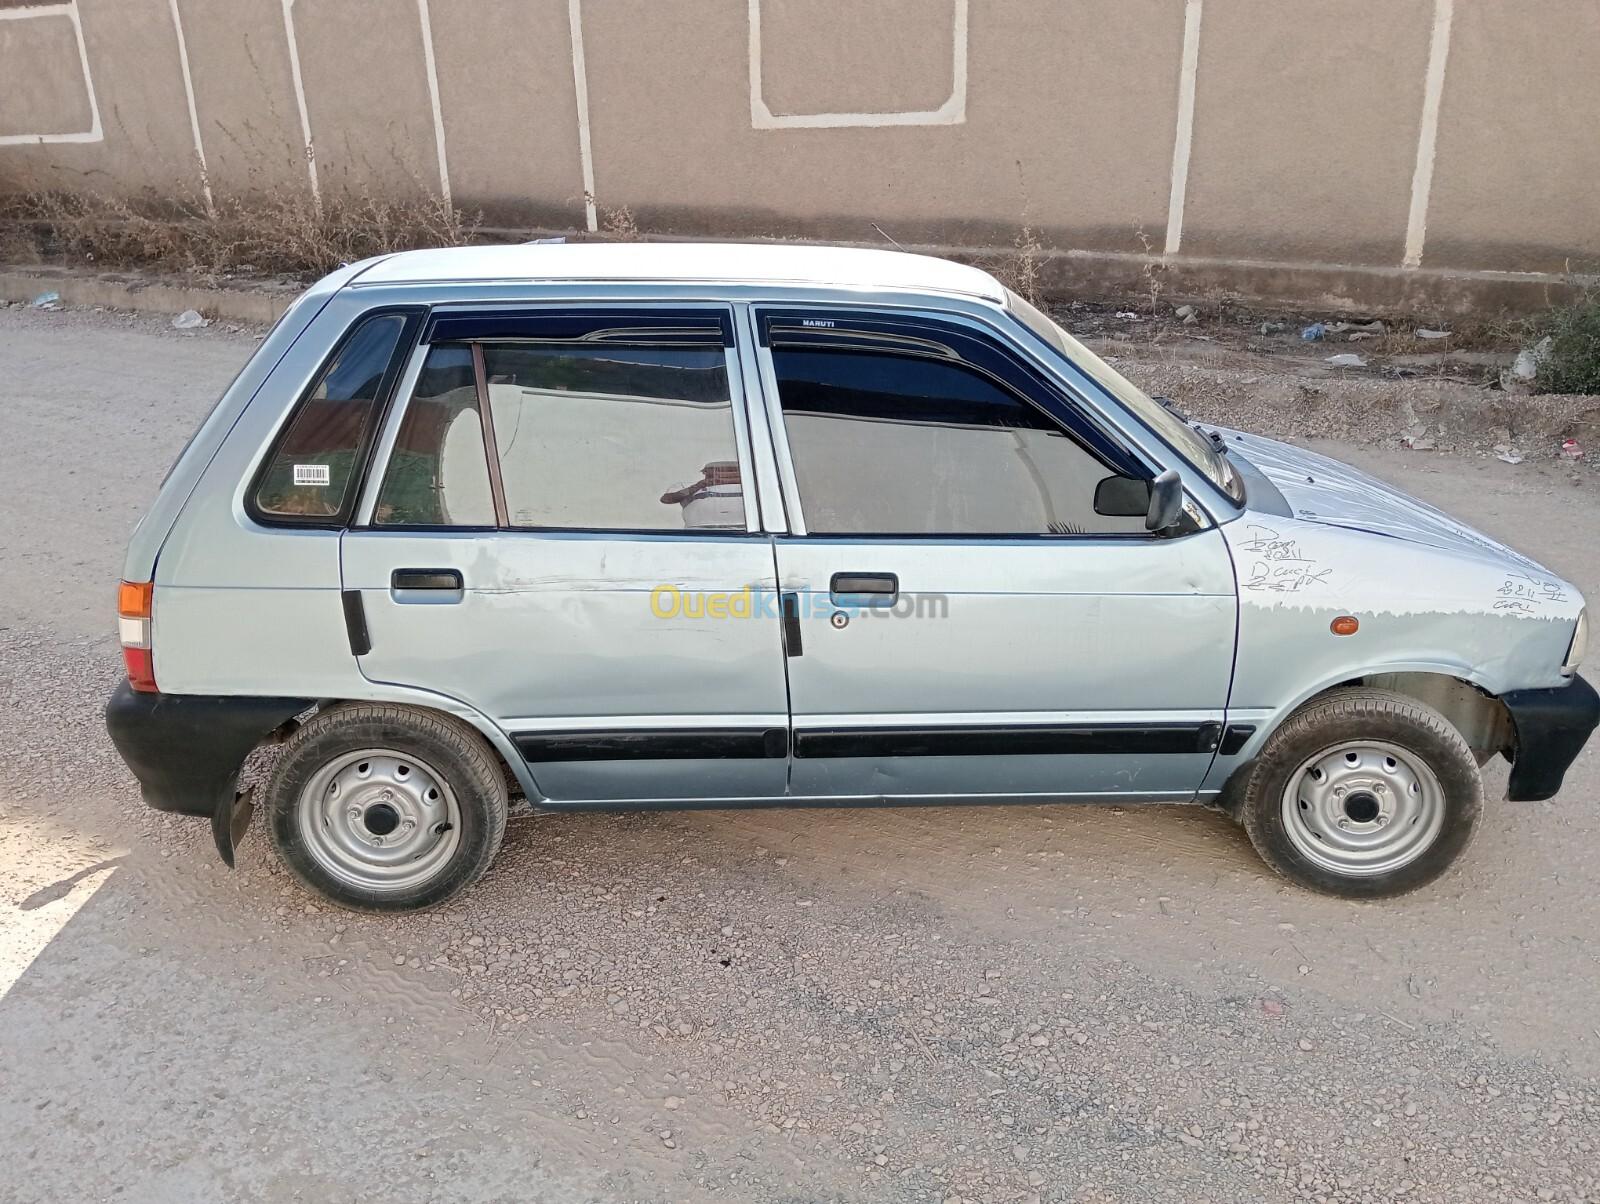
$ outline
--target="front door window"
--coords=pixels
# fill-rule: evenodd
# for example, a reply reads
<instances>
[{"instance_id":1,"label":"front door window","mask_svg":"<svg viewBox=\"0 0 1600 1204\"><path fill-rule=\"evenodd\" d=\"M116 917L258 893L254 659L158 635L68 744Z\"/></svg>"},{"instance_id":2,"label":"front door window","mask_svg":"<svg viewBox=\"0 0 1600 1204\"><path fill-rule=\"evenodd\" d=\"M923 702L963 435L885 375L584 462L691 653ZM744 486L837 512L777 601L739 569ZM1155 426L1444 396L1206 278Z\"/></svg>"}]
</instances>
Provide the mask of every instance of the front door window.
<instances>
[{"instance_id":1,"label":"front door window","mask_svg":"<svg viewBox=\"0 0 1600 1204\"><path fill-rule=\"evenodd\" d=\"M1096 486L1112 472L1043 412L971 367L936 359L873 351L779 346L772 355L782 413L808 530L817 535L1019 535L1144 534L1142 516L1102 515L1095 508Z\"/></svg>"}]
</instances>

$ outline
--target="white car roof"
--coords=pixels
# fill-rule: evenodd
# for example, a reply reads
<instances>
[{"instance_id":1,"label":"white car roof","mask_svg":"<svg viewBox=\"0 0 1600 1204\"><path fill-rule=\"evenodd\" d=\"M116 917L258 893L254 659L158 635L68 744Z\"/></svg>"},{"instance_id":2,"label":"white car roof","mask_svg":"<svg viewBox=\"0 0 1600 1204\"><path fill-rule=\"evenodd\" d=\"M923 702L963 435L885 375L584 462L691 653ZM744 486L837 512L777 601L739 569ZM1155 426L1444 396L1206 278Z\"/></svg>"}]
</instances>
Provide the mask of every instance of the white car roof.
<instances>
[{"instance_id":1,"label":"white car roof","mask_svg":"<svg viewBox=\"0 0 1600 1204\"><path fill-rule=\"evenodd\" d=\"M401 252L374 262L351 282L357 285L463 282L486 283L509 281L619 281L773 283L964 294L1004 303L1004 288L987 272L943 259L899 251L796 244L647 243L576 243L477 246Z\"/></svg>"}]
</instances>

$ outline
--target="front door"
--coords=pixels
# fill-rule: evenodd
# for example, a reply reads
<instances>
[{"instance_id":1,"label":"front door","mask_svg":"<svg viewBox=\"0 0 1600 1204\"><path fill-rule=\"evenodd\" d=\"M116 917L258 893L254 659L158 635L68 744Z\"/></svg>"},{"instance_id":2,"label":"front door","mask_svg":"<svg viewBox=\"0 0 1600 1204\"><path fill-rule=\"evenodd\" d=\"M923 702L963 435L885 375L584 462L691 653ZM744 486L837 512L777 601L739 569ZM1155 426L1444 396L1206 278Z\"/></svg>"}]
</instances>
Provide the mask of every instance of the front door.
<instances>
[{"instance_id":1,"label":"front door","mask_svg":"<svg viewBox=\"0 0 1600 1204\"><path fill-rule=\"evenodd\" d=\"M359 594L371 645L358 661L367 678L452 696L486 714L508 732L549 802L588 803L760 798L784 793L787 763L787 701L779 618L769 601L776 581L770 543L759 531L739 379L726 306L684 306L670 311L617 308L435 313L412 365L408 402L388 421L358 525L342 539L343 585Z\"/></svg>"},{"instance_id":2,"label":"front door","mask_svg":"<svg viewBox=\"0 0 1600 1204\"><path fill-rule=\"evenodd\" d=\"M931 319L822 309L757 311L763 387L793 532L775 541L780 591L793 600L788 665L794 746L790 791L797 795L931 800L954 796L1188 799L1197 791L1219 741L1233 655L1236 607L1232 566L1219 531L1196 520L1186 533L1161 538L1144 531L1143 515L1117 517L1097 502L1097 486L1109 477L1148 478L1155 470L1074 411L1074 402L991 336Z\"/></svg>"}]
</instances>

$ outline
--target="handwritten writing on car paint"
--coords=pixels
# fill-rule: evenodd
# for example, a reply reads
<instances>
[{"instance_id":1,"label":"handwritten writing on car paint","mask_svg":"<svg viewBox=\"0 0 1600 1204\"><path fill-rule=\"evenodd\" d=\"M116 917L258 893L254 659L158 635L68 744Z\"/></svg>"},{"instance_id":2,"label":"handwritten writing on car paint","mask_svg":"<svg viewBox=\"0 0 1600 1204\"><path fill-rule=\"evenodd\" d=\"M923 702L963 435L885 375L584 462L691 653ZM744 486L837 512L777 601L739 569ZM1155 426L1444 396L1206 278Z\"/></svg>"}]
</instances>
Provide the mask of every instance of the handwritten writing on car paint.
<instances>
[{"instance_id":1,"label":"handwritten writing on car paint","mask_svg":"<svg viewBox=\"0 0 1600 1204\"><path fill-rule=\"evenodd\" d=\"M1495 590L1494 610L1518 614L1540 614L1545 603L1562 603L1568 600L1561 583L1519 572L1506 573L1505 581Z\"/></svg>"},{"instance_id":2,"label":"handwritten writing on car paint","mask_svg":"<svg viewBox=\"0 0 1600 1204\"><path fill-rule=\"evenodd\" d=\"M1318 562L1300 549L1297 540L1283 537L1276 529L1253 523L1248 529L1253 534L1240 546L1257 557L1241 582L1244 589L1285 593L1294 593L1311 586L1326 584L1333 569L1319 567Z\"/></svg>"}]
</instances>

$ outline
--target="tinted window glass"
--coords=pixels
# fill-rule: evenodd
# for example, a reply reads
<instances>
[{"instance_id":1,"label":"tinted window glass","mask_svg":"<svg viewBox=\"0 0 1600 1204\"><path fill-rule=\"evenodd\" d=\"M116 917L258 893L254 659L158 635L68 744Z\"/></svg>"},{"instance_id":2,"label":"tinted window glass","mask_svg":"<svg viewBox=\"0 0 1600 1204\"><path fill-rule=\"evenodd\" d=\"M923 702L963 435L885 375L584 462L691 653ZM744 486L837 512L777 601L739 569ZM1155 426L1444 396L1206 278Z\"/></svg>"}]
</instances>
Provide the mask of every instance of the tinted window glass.
<instances>
[{"instance_id":1,"label":"tinted window glass","mask_svg":"<svg viewBox=\"0 0 1600 1204\"><path fill-rule=\"evenodd\" d=\"M509 523L514 526L578 529L661 530L745 530L745 518L724 351L719 347L654 347L526 343L485 346L485 370Z\"/></svg>"},{"instance_id":2,"label":"tinted window glass","mask_svg":"<svg viewBox=\"0 0 1600 1204\"><path fill-rule=\"evenodd\" d=\"M1016 535L1144 532L1142 518L1098 516L1093 505L1096 484L1111 471L1039 410L968 367L931 358L873 352L778 348L773 353L782 410L807 527L816 534Z\"/></svg>"},{"instance_id":3,"label":"tinted window glass","mask_svg":"<svg viewBox=\"0 0 1600 1204\"><path fill-rule=\"evenodd\" d=\"M399 429L372 520L378 525L429 526L495 526L495 517L470 347L449 344L431 348Z\"/></svg>"},{"instance_id":4,"label":"tinted window glass","mask_svg":"<svg viewBox=\"0 0 1600 1204\"><path fill-rule=\"evenodd\" d=\"M254 495L257 510L267 516L312 521L337 519L345 510L359 458L381 388L406 322L405 316L392 314L367 319L347 341L301 405L277 445Z\"/></svg>"}]
</instances>

